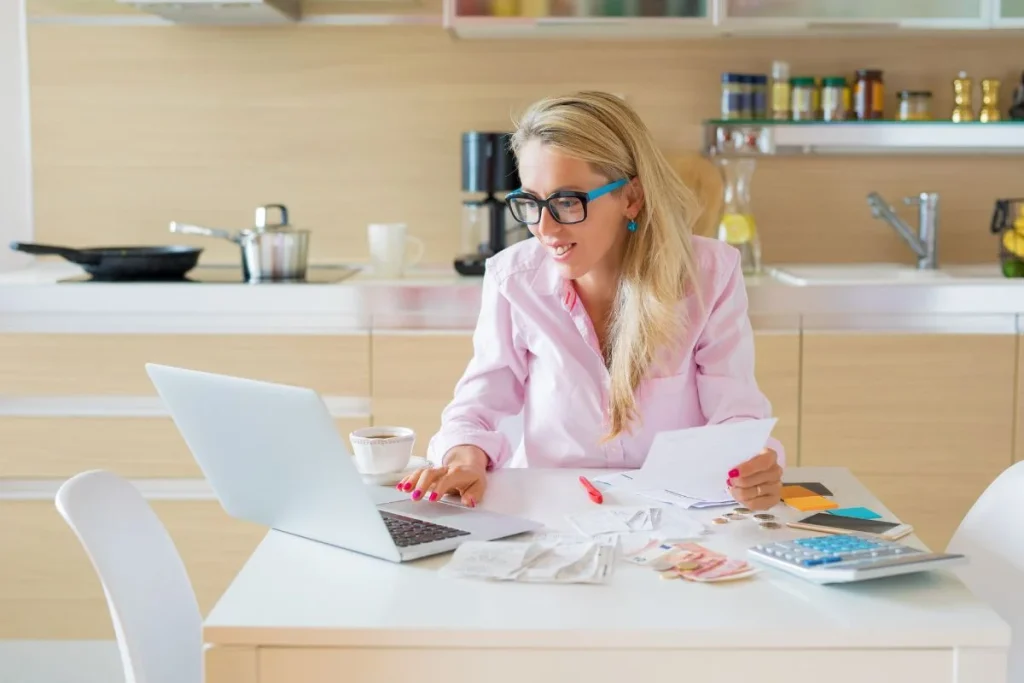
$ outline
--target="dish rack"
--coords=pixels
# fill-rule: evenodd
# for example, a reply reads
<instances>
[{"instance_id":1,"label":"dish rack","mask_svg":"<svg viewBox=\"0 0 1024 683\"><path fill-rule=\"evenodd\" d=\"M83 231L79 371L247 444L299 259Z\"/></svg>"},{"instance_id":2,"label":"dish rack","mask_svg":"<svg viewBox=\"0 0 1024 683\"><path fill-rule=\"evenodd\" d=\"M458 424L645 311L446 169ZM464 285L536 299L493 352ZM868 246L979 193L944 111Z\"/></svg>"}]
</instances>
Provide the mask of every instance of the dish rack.
<instances>
[{"instance_id":1,"label":"dish rack","mask_svg":"<svg viewBox=\"0 0 1024 683\"><path fill-rule=\"evenodd\" d=\"M1024 278L1024 198L1014 198L996 200L990 228L992 233L999 235L999 253L1002 273L1006 278Z\"/></svg>"}]
</instances>

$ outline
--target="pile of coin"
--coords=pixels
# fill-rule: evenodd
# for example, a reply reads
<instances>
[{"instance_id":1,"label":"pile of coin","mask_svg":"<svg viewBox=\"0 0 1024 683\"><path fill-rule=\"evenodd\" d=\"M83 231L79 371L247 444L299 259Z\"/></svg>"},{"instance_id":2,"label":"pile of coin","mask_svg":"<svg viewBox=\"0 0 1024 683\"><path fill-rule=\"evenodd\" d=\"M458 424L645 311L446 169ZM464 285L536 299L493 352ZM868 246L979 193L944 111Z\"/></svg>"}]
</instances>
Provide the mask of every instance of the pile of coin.
<instances>
[{"instance_id":1,"label":"pile of coin","mask_svg":"<svg viewBox=\"0 0 1024 683\"><path fill-rule=\"evenodd\" d=\"M711 519L714 524L722 525L734 521L744 520L750 518L757 520L761 528L772 530L781 528L781 524L775 520L775 516L769 513L752 513L750 509L743 507L736 507L731 512L725 513L722 516Z\"/></svg>"}]
</instances>

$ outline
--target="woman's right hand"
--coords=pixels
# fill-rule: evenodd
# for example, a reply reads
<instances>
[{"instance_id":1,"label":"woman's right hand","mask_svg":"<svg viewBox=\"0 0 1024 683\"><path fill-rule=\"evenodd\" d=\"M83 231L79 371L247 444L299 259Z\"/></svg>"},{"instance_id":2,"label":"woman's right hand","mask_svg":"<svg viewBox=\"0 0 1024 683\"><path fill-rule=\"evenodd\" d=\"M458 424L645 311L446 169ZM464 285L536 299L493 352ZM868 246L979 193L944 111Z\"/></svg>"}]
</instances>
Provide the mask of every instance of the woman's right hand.
<instances>
[{"instance_id":1,"label":"woman's right hand","mask_svg":"<svg viewBox=\"0 0 1024 683\"><path fill-rule=\"evenodd\" d=\"M400 491L410 492L412 500L436 501L445 495L459 495L463 504L473 508L480 503L486 490L488 456L480 448L470 445L461 445L452 448L445 456L444 465L420 470L404 478L397 486Z\"/></svg>"}]
</instances>

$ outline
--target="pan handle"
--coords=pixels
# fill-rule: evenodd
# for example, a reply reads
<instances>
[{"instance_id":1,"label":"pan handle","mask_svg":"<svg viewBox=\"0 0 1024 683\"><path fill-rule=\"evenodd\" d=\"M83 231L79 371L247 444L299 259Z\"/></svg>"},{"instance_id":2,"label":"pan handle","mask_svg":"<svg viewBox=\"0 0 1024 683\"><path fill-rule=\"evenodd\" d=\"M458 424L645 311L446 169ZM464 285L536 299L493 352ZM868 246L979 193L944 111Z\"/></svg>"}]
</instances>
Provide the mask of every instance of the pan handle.
<instances>
[{"instance_id":1,"label":"pan handle","mask_svg":"<svg viewBox=\"0 0 1024 683\"><path fill-rule=\"evenodd\" d=\"M197 235L223 239L240 244L240 237L225 230L210 228L171 221L169 228L171 232L183 234Z\"/></svg>"},{"instance_id":2,"label":"pan handle","mask_svg":"<svg viewBox=\"0 0 1024 683\"><path fill-rule=\"evenodd\" d=\"M36 255L58 255L71 262L81 265L96 265L100 263L102 257L98 254L91 254L72 248L32 243L27 243L14 241L10 245L10 249Z\"/></svg>"}]
</instances>

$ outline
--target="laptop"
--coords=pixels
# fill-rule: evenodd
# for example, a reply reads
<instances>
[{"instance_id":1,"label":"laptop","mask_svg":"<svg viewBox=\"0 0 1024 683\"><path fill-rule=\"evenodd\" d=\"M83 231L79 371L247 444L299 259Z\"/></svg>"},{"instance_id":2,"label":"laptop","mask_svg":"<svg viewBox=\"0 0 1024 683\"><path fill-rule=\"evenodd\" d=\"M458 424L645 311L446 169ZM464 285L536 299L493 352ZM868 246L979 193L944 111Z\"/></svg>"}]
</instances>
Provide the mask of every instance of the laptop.
<instances>
[{"instance_id":1,"label":"laptop","mask_svg":"<svg viewBox=\"0 0 1024 683\"><path fill-rule=\"evenodd\" d=\"M409 496L392 488L366 485L322 398L310 389L148 363L145 370L226 513L233 517L258 523L287 533L389 561L401 562L451 551L465 541L501 539L543 527L537 522L446 502L410 501Z\"/></svg>"}]
</instances>

